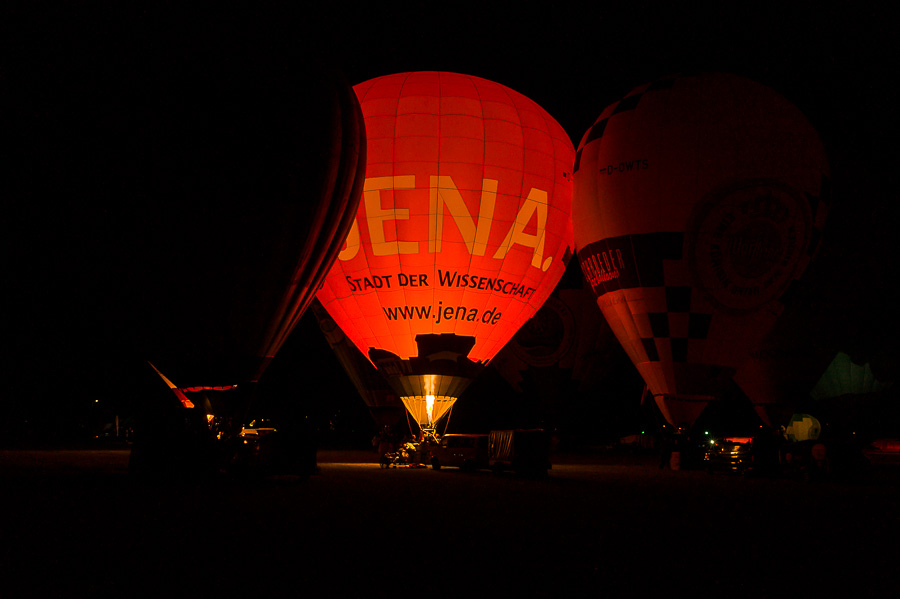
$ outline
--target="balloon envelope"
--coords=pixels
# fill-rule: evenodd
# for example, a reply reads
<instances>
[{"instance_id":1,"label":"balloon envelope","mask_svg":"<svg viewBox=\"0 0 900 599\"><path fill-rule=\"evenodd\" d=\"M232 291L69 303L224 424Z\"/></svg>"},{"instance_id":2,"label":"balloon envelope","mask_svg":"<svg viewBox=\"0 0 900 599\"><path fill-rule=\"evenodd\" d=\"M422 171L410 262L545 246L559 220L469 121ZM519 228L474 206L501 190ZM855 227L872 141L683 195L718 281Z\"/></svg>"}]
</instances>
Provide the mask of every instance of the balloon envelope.
<instances>
[{"instance_id":1,"label":"balloon envelope","mask_svg":"<svg viewBox=\"0 0 900 599\"><path fill-rule=\"evenodd\" d=\"M502 85L473 76L439 72L416 72L380 77L355 86L366 122L368 144L366 183L356 222L344 248L317 297L349 338L386 374L402 398L456 398L477 373L544 302L563 273L572 252L571 221L571 166L575 149L559 124L533 101Z\"/></svg>"},{"instance_id":2,"label":"balloon envelope","mask_svg":"<svg viewBox=\"0 0 900 599\"><path fill-rule=\"evenodd\" d=\"M870 363L856 364L846 352L838 352L813 389L810 395L815 399L829 399L847 395L860 395L879 391L890 386L889 382L879 381L873 373Z\"/></svg>"},{"instance_id":3,"label":"balloon envelope","mask_svg":"<svg viewBox=\"0 0 900 599\"><path fill-rule=\"evenodd\" d=\"M821 424L815 417L808 414L798 414L793 415L785 428L784 435L787 440L793 442L812 440L818 439L821 432Z\"/></svg>"},{"instance_id":4,"label":"balloon envelope","mask_svg":"<svg viewBox=\"0 0 900 599\"><path fill-rule=\"evenodd\" d=\"M537 313L526 322L490 363L488 369L496 369L514 391L518 415L527 415L530 408L532 422L579 435L587 434L601 436L607 431L624 425L619 416L625 413L622 407L630 405L644 387L618 344L596 303L595 295L584 283L584 278L577 263L570 264L569 271Z\"/></svg>"},{"instance_id":5,"label":"balloon envelope","mask_svg":"<svg viewBox=\"0 0 900 599\"><path fill-rule=\"evenodd\" d=\"M624 99L606 108L580 142L574 170L574 234L582 270L598 298L598 304L669 421L676 426L693 423L708 401L722 395L736 370L777 319L793 285L805 269L818 245L828 197L827 160L816 132L797 108L769 88L738 76L722 74L670 77L632 90Z\"/></svg>"},{"instance_id":6,"label":"balloon envelope","mask_svg":"<svg viewBox=\"0 0 900 599\"><path fill-rule=\"evenodd\" d=\"M258 379L308 305L331 266L352 223L361 192L365 162L364 124L353 90L338 73L302 56L288 56L266 46L239 50L223 43L164 61L143 79L131 134L135 141L125 159L131 168L125 183L127 208L116 233L125 275L111 285L121 291L118 301L129 310L116 335L179 386L227 385Z\"/></svg>"},{"instance_id":7,"label":"balloon envelope","mask_svg":"<svg viewBox=\"0 0 900 599\"><path fill-rule=\"evenodd\" d=\"M396 425L404 415L404 405L397 394L371 363L348 338L318 301L313 301L310 307L328 343L366 405L379 428Z\"/></svg>"}]
</instances>

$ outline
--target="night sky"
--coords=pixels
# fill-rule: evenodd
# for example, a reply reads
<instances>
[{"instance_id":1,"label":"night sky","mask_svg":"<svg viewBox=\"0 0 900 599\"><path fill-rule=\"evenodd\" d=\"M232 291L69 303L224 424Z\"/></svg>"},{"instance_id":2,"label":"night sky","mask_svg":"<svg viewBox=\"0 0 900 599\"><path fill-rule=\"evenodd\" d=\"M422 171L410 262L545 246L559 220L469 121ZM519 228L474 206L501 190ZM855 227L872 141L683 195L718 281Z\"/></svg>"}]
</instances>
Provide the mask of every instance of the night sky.
<instances>
[{"instance_id":1,"label":"night sky","mask_svg":"<svg viewBox=\"0 0 900 599\"><path fill-rule=\"evenodd\" d=\"M354 84L378 76L402 71L439 70L466 73L497 81L528 96L557 118L576 144L604 108L637 85L678 72L729 71L769 85L799 106L819 131L831 160L835 199L820 254L807 276L808 309L794 315L799 333L879 365L883 376L893 378L897 370L898 298L896 247L897 29L887 2L788 3L778 2L722 3L711 9L690 8L686 3L596 2L586 8L575 2L450 2L441 4L313 2L293 10L257 4L252 13L225 15L183 9L180 3L158 3L152 11L134 11L74 3L38 14L17 12L2 18L6 48L3 72L3 179L2 258L3 272L1 429L6 434L25 418L53 421L80 419L97 398L117 409L129 394L128 366L108 333L117 316L105 293L128 262L103 234L123 213L106 195L93 195L85 182L58 165L77 153L78 140L90 136L93 119L116 122L116 84L134 56L177 60L211 28L231 33L236 45L262 39L292 40L325 56ZM360 405L309 314L271 367L274 376L307 401ZM81 114L73 96L108 102ZM313 377L332 381L327 393L301 384ZM67 181L52 181L63 172Z\"/></svg>"}]
</instances>

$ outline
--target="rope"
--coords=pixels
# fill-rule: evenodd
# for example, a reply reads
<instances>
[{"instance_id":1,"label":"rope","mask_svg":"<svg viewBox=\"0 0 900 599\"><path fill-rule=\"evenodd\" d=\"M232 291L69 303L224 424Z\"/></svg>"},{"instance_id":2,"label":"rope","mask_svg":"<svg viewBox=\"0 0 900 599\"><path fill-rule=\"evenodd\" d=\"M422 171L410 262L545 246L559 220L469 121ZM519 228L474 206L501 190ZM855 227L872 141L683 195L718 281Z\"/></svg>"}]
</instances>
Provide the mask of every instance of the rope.
<instances>
[{"instance_id":1,"label":"rope","mask_svg":"<svg viewBox=\"0 0 900 599\"><path fill-rule=\"evenodd\" d=\"M446 434L446 431L449 425L449 422L452 415L453 406L452 404L447 414L444 430L442 434L442 436Z\"/></svg>"},{"instance_id":2,"label":"rope","mask_svg":"<svg viewBox=\"0 0 900 599\"><path fill-rule=\"evenodd\" d=\"M408 429L410 437L414 437L415 436L411 428L411 424L409 420L409 410L405 410L407 423L408 425Z\"/></svg>"}]
</instances>

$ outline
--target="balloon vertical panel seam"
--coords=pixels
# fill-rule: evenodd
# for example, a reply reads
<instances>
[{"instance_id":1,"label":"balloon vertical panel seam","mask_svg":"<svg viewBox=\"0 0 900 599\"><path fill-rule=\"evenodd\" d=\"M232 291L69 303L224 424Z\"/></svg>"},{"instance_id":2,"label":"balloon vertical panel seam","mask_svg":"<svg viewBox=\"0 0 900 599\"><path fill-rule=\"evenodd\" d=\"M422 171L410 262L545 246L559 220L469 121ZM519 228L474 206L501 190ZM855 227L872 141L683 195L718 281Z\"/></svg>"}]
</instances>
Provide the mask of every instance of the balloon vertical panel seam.
<instances>
[{"instance_id":1,"label":"balloon vertical panel seam","mask_svg":"<svg viewBox=\"0 0 900 599\"><path fill-rule=\"evenodd\" d=\"M509 105L510 105L517 116L519 134L516 140L521 148L525 150L525 137L523 129L521 113L518 106L507 87L503 86L499 86ZM521 161L519 167L522 174L522 178L517 193L519 199L517 203L517 214L521 209L524 199L526 170L525 165L525 154L523 150ZM498 334L495 328L488 333L487 337L482 344L485 350L484 355L490 356L490 341L491 337ZM504 272L511 254L509 246L507 244L506 251L500 266L499 272ZM510 236L510 244L513 240ZM493 345L497 345L496 340ZM503 245L502 240L500 245Z\"/></svg>"}]
</instances>

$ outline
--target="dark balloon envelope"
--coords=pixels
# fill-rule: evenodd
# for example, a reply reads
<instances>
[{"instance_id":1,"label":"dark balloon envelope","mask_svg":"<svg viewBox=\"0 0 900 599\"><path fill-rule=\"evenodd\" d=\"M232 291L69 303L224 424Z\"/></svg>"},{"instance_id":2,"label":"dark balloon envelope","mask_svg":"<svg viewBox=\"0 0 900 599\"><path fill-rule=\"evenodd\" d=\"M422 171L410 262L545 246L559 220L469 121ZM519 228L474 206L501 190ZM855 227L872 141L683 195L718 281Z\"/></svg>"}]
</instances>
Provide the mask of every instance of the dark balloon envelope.
<instances>
[{"instance_id":1,"label":"dark balloon envelope","mask_svg":"<svg viewBox=\"0 0 900 599\"><path fill-rule=\"evenodd\" d=\"M553 293L533 317L526 322L490 363L513 388L521 393L541 386L540 393L556 404L552 409L561 411L571 402L573 394L590 393L593 401L597 393L602 393L601 382L613 367L605 349L615 342L597 307L593 292L583 284L583 278L576 264L569 267L577 277L566 276L557 286Z\"/></svg>"},{"instance_id":2,"label":"dark balloon envelope","mask_svg":"<svg viewBox=\"0 0 900 599\"><path fill-rule=\"evenodd\" d=\"M768 87L728 73L670 77L634 89L622 100L606 108L580 142L574 169L574 235L582 270L595 291L601 309L669 421L676 426L692 423L709 401L723 396L737 371L773 325L818 247L829 198L828 167L821 140L799 109ZM772 399L753 397L760 405Z\"/></svg>"},{"instance_id":3,"label":"dark balloon envelope","mask_svg":"<svg viewBox=\"0 0 900 599\"><path fill-rule=\"evenodd\" d=\"M122 348L130 348L138 358L149 361L179 387L229 385L257 380L306 309L334 261L354 219L362 187L365 165L365 130L357 98L342 75L311 58L262 44L250 48L223 43L199 45L200 50L154 60L135 84L127 142L116 162L123 166L121 212L111 234L120 265L110 287L126 316L115 327Z\"/></svg>"},{"instance_id":4,"label":"dark balloon envelope","mask_svg":"<svg viewBox=\"0 0 900 599\"><path fill-rule=\"evenodd\" d=\"M328 343L366 405L372 417L380 429L397 425L405 413L404 404L385 379L344 333L318 301L314 300L310 307Z\"/></svg>"}]
</instances>

